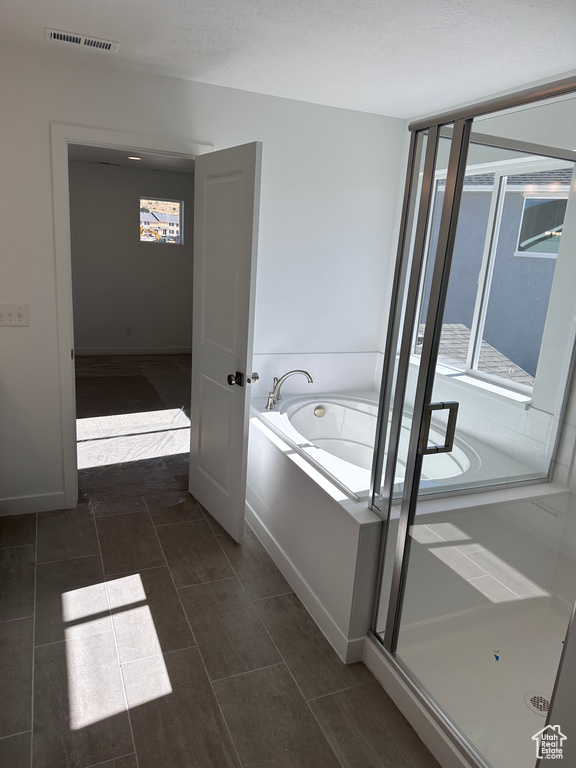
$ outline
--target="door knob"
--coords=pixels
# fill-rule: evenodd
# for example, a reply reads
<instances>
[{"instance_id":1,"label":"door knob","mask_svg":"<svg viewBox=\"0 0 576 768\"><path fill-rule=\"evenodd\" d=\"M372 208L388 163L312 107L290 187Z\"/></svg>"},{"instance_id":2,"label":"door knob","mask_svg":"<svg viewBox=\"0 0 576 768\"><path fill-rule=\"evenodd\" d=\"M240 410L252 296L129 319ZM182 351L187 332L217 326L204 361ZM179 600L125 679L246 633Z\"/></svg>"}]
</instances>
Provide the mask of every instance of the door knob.
<instances>
[{"instance_id":1,"label":"door knob","mask_svg":"<svg viewBox=\"0 0 576 768\"><path fill-rule=\"evenodd\" d=\"M247 378L247 384L249 385L257 383L259 380L259 375L257 372L253 372L250 377Z\"/></svg>"},{"instance_id":2,"label":"door knob","mask_svg":"<svg viewBox=\"0 0 576 768\"><path fill-rule=\"evenodd\" d=\"M227 383L232 386L233 385L237 385L242 387L244 384L244 374L238 371L234 374L229 374L227 377Z\"/></svg>"}]
</instances>

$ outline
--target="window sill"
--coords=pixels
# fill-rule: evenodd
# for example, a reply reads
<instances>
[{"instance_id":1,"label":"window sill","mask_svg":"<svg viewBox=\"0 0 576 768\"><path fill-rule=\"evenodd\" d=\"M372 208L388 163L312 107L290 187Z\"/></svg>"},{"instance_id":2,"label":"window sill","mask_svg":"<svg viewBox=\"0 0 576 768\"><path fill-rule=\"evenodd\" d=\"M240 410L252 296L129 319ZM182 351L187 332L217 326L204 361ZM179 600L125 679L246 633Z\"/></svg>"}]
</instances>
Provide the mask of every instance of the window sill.
<instances>
[{"instance_id":1,"label":"window sill","mask_svg":"<svg viewBox=\"0 0 576 768\"><path fill-rule=\"evenodd\" d=\"M512 388L501 385L495 382L489 381L468 371L463 372L449 366L438 363L436 369L436 374L446 378L455 383L470 390L477 390L495 396L501 401L505 401L516 407L524 409L528 409L532 401L532 395L525 392L518 391ZM411 359L411 365L418 369L420 364L420 357L412 354Z\"/></svg>"},{"instance_id":2,"label":"window sill","mask_svg":"<svg viewBox=\"0 0 576 768\"><path fill-rule=\"evenodd\" d=\"M468 373L456 373L449 369L438 366L437 372L442 375L449 376L452 381L457 382L463 386L478 389L496 396L500 399L513 403L519 407L526 409L529 407L532 400L531 396L480 378Z\"/></svg>"},{"instance_id":3,"label":"window sill","mask_svg":"<svg viewBox=\"0 0 576 768\"><path fill-rule=\"evenodd\" d=\"M517 251L513 253L513 257L524 258L534 258L558 260L558 253L529 252L519 252Z\"/></svg>"}]
</instances>

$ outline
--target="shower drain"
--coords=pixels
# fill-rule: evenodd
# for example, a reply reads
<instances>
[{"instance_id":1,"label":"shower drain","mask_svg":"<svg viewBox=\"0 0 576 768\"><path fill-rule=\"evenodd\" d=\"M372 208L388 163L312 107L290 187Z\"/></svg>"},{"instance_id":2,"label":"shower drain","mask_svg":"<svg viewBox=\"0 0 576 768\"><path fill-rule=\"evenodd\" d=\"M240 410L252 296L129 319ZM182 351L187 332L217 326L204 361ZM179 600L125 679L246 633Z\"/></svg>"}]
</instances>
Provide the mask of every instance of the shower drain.
<instances>
[{"instance_id":1,"label":"shower drain","mask_svg":"<svg viewBox=\"0 0 576 768\"><path fill-rule=\"evenodd\" d=\"M527 707L534 713L545 718L550 708L550 699L540 692L534 691L528 691L524 697L524 701Z\"/></svg>"}]
</instances>

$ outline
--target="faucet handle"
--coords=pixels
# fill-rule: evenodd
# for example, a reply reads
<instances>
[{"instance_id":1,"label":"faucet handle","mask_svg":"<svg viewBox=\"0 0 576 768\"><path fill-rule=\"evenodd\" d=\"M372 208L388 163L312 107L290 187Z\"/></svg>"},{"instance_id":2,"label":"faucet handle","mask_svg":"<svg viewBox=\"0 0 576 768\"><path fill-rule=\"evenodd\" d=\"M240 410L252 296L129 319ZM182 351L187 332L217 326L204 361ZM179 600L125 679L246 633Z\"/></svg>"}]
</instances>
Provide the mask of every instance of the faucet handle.
<instances>
[{"instance_id":1,"label":"faucet handle","mask_svg":"<svg viewBox=\"0 0 576 768\"><path fill-rule=\"evenodd\" d=\"M273 380L273 391L276 392L277 385L279 381L279 377L274 377ZM274 402L276 403L282 399L279 390L274 397Z\"/></svg>"},{"instance_id":2,"label":"faucet handle","mask_svg":"<svg viewBox=\"0 0 576 768\"><path fill-rule=\"evenodd\" d=\"M275 408L275 404L274 395L272 391L270 391L268 397L267 402L265 408L267 410L274 410Z\"/></svg>"}]
</instances>

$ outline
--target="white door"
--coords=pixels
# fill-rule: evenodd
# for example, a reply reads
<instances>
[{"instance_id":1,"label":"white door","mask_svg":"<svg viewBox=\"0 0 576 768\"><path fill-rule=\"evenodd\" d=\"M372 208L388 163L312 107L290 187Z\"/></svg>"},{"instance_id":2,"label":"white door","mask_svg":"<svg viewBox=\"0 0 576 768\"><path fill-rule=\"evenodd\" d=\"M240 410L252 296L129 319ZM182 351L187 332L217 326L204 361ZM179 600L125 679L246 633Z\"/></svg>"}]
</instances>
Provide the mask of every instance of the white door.
<instances>
[{"instance_id":1,"label":"white door","mask_svg":"<svg viewBox=\"0 0 576 768\"><path fill-rule=\"evenodd\" d=\"M258 142L197 156L195 166L194 261L191 432L189 490L237 542L243 536L250 399L250 387L246 385L251 373L254 302L262 144ZM238 374L238 383L229 383Z\"/></svg>"}]
</instances>

